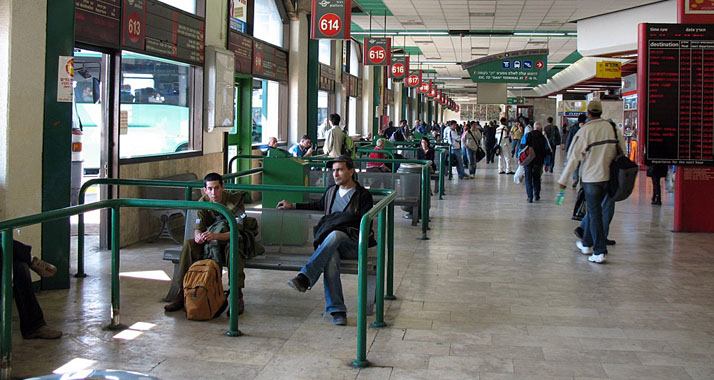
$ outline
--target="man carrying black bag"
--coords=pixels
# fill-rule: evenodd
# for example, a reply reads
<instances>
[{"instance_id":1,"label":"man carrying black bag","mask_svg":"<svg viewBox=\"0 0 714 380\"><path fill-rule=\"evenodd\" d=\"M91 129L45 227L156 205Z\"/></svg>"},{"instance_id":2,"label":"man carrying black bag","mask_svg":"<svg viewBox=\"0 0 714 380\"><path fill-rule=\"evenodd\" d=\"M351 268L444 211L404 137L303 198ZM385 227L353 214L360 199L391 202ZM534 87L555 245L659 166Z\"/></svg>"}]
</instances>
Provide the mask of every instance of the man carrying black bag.
<instances>
[{"instance_id":1,"label":"man carrying black bag","mask_svg":"<svg viewBox=\"0 0 714 380\"><path fill-rule=\"evenodd\" d=\"M595 100L588 103L587 110L589 121L573 138L568 161L558 181L561 191L566 188L570 174L581 164L581 180L585 195L585 200L587 207L587 227L583 232L583 238L575 244L583 254L590 254L589 261L595 263L605 263L607 254L606 237L604 229L602 202L609 192L610 166L618 151L617 146L624 152L625 144L622 134L608 122L601 119L602 111L602 105L600 101Z\"/></svg>"}]
</instances>

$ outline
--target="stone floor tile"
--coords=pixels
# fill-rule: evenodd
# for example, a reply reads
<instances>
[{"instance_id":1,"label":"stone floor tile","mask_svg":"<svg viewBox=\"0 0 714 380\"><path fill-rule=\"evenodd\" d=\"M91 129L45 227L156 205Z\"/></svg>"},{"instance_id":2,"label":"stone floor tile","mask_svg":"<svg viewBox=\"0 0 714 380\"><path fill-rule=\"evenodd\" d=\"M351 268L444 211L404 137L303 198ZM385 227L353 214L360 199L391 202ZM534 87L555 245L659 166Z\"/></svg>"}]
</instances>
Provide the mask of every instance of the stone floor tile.
<instances>
[{"instance_id":1,"label":"stone floor tile","mask_svg":"<svg viewBox=\"0 0 714 380\"><path fill-rule=\"evenodd\" d=\"M685 371L684 367L666 366L644 366L625 364L602 364L609 377L618 378L663 380L668 379L691 379L690 375Z\"/></svg>"}]
</instances>

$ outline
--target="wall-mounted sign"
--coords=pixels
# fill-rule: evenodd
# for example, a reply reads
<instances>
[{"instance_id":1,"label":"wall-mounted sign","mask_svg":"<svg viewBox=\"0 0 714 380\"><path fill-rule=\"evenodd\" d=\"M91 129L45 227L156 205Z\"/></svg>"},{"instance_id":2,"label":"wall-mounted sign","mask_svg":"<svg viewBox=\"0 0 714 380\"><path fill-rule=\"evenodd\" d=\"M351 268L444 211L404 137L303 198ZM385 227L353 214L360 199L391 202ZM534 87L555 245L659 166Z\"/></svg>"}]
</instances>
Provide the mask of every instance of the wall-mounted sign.
<instances>
[{"instance_id":1,"label":"wall-mounted sign","mask_svg":"<svg viewBox=\"0 0 714 380\"><path fill-rule=\"evenodd\" d=\"M596 78L621 78L621 63L617 61L601 61L596 63Z\"/></svg>"},{"instance_id":2,"label":"wall-mounted sign","mask_svg":"<svg viewBox=\"0 0 714 380\"><path fill-rule=\"evenodd\" d=\"M74 64L74 56L59 56L58 71L57 94L57 102L67 102L71 103L73 100L73 86Z\"/></svg>"},{"instance_id":3,"label":"wall-mounted sign","mask_svg":"<svg viewBox=\"0 0 714 380\"><path fill-rule=\"evenodd\" d=\"M228 44L229 50L233 51L235 56L235 72L241 74L250 75L252 74L253 52L253 40L250 36L231 30L229 32L229 39Z\"/></svg>"},{"instance_id":4,"label":"wall-mounted sign","mask_svg":"<svg viewBox=\"0 0 714 380\"><path fill-rule=\"evenodd\" d=\"M288 55L286 51L274 46L255 39L253 42L253 68L252 75L271 80L283 82L287 82L288 78Z\"/></svg>"},{"instance_id":5,"label":"wall-mounted sign","mask_svg":"<svg viewBox=\"0 0 714 380\"><path fill-rule=\"evenodd\" d=\"M508 97L507 100L507 104L510 105L520 105L525 104L525 97Z\"/></svg>"},{"instance_id":6,"label":"wall-mounted sign","mask_svg":"<svg viewBox=\"0 0 714 380\"><path fill-rule=\"evenodd\" d=\"M318 89L324 91L335 92L335 70L331 66L320 63L319 66L319 72Z\"/></svg>"},{"instance_id":7,"label":"wall-mounted sign","mask_svg":"<svg viewBox=\"0 0 714 380\"><path fill-rule=\"evenodd\" d=\"M420 70L415 70L410 72L405 82L405 86L410 87L418 87L421 85L422 71Z\"/></svg>"},{"instance_id":8,"label":"wall-mounted sign","mask_svg":"<svg viewBox=\"0 0 714 380\"><path fill-rule=\"evenodd\" d=\"M145 26L146 0L123 0L122 9L122 45L128 47L144 51L145 34Z\"/></svg>"},{"instance_id":9,"label":"wall-mounted sign","mask_svg":"<svg viewBox=\"0 0 714 380\"><path fill-rule=\"evenodd\" d=\"M428 99L434 101L438 94L438 86L435 84L430 80L430 86L431 88L428 94L427 93Z\"/></svg>"},{"instance_id":10,"label":"wall-mounted sign","mask_svg":"<svg viewBox=\"0 0 714 380\"><path fill-rule=\"evenodd\" d=\"M392 56L389 72L391 78L396 81L400 81L404 79L409 71L409 56Z\"/></svg>"},{"instance_id":11,"label":"wall-mounted sign","mask_svg":"<svg viewBox=\"0 0 714 380\"><path fill-rule=\"evenodd\" d=\"M389 65L390 61L391 43L391 38L378 38L374 37L372 38L365 38L364 43L364 65L385 66Z\"/></svg>"},{"instance_id":12,"label":"wall-mounted sign","mask_svg":"<svg viewBox=\"0 0 714 380\"><path fill-rule=\"evenodd\" d=\"M312 0L311 35L311 39L341 39L350 40L351 16L351 0Z\"/></svg>"},{"instance_id":13,"label":"wall-mounted sign","mask_svg":"<svg viewBox=\"0 0 714 380\"><path fill-rule=\"evenodd\" d=\"M574 116L585 115L586 113L587 102L583 100L565 100L561 102L563 106L565 116Z\"/></svg>"},{"instance_id":14,"label":"wall-mounted sign","mask_svg":"<svg viewBox=\"0 0 714 380\"><path fill-rule=\"evenodd\" d=\"M87 43L114 48L120 47L120 39L121 31L120 27L121 17L121 0L75 0L75 40Z\"/></svg>"},{"instance_id":15,"label":"wall-mounted sign","mask_svg":"<svg viewBox=\"0 0 714 380\"><path fill-rule=\"evenodd\" d=\"M462 64L462 68L468 72L473 82L490 83L527 83L533 85L546 83L547 77L547 63L548 49L530 49L528 50L512 51L481 58Z\"/></svg>"},{"instance_id":16,"label":"wall-mounted sign","mask_svg":"<svg viewBox=\"0 0 714 380\"><path fill-rule=\"evenodd\" d=\"M640 24L638 58L647 64L640 64L638 68L638 113L639 137L643 144L647 163L661 163L681 165L714 165L714 104L713 100L714 96L714 66L710 64L714 59L714 25L706 24Z\"/></svg>"},{"instance_id":17,"label":"wall-mounted sign","mask_svg":"<svg viewBox=\"0 0 714 380\"><path fill-rule=\"evenodd\" d=\"M714 2L709 0L705 1L699 0L685 0L685 13L690 14L714 14Z\"/></svg>"},{"instance_id":18,"label":"wall-mounted sign","mask_svg":"<svg viewBox=\"0 0 714 380\"><path fill-rule=\"evenodd\" d=\"M247 13L248 11L247 0L231 0L229 10L229 29L237 31L242 33L246 33L247 21Z\"/></svg>"}]
</instances>

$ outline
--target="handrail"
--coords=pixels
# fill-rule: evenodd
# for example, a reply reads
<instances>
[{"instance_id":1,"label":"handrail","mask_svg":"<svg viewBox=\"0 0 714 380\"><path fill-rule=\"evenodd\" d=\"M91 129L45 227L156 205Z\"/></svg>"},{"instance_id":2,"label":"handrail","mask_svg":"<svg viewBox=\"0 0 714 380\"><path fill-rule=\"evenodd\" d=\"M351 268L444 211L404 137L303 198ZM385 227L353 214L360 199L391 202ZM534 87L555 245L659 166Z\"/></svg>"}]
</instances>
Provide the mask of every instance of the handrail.
<instances>
[{"instance_id":1,"label":"handrail","mask_svg":"<svg viewBox=\"0 0 714 380\"><path fill-rule=\"evenodd\" d=\"M78 195L78 205L84 204L87 189L94 185L120 185L152 187L181 187L185 188L185 201L191 200L191 193L194 188L200 188L204 187L203 181L185 182L181 181L161 180L127 179L105 178L96 178L86 181L80 188ZM76 278L86 277L84 270L84 214L78 214L78 239L77 244L78 248L77 255L78 264ZM229 174L231 179L254 174L262 170L262 168L257 168Z\"/></svg>"},{"instance_id":2,"label":"handrail","mask_svg":"<svg viewBox=\"0 0 714 380\"><path fill-rule=\"evenodd\" d=\"M234 181L231 183L236 183L235 179L236 180L241 177L247 176L263 172L263 168L261 167L257 167L259 168L246 169L248 170L240 171L235 173L231 173L223 174L222 177L224 181L225 182Z\"/></svg>"},{"instance_id":3,"label":"handrail","mask_svg":"<svg viewBox=\"0 0 714 380\"><path fill-rule=\"evenodd\" d=\"M68 217L90 211L106 208L112 208L112 244L111 267L111 321L108 329L118 330L126 327L120 323L119 252L120 214L120 207L143 207L172 209L176 208L212 210L221 213L229 223L230 229L230 246L229 269L231 278L237 279L240 258L238 254L239 240L238 226L232 213L224 205L208 202L132 199L111 199L84 205L73 206L3 221L0 224L3 251L2 260L3 265L0 286L0 291L2 295L2 312L0 316L2 331L2 336L0 344L0 379L9 379L11 374L12 324L12 288L13 246L12 229L20 227ZM242 332L238 331L238 312L232 312L229 319L229 329L225 334L229 336L240 336ZM229 304L232 310L238 310L237 281L231 281L230 285Z\"/></svg>"},{"instance_id":4,"label":"handrail","mask_svg":"<svg viewBox=\"0 0 714 380\"><path fill-rule=\"evenodd\" d=\"M372 326L377 327L382 327L386 326L383 319L384 301L384 250L385 226L387 219L387 212L391 211L398 192L394 191L379 202L363 215L361 219L358 246L358 295L357 340L357 358L351 363L355 367L367 367L369 363L366 358L367 323L366 319L367 301L367 263L369 243L369 233L372 221L376 215L379 215L378 230L380 244L378 244L377 281L376 319Z\"/></svg>"}]
</instances>

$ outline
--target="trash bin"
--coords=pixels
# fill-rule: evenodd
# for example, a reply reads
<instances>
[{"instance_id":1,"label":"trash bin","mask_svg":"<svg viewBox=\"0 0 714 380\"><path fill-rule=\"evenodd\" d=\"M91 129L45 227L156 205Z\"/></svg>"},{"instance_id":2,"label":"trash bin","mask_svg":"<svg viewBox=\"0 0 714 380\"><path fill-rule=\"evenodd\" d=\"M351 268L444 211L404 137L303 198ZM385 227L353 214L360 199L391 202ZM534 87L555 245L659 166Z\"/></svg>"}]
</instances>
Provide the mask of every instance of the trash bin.
<instances>
[{"instance_id":1,"label":"trash bin","mask_svg":"<svg viewBox=\"0 0 714 380\"><path fill-rule=\"evenodd\" d=\"M407 201L415 199L419 201L421 194L421 189L420 185L422 168L425 166L421 164L403 163L399 167L396 173L399 174L398 184L397 188L398 192L398 198L400 198ZM402 210L407 212L405 218L410 219L412 218L411 211L412 213L412 208L405 206L401 206ZM411 174L409 175L403 175L405 174Z\"/></svg>"}]
</instances>

